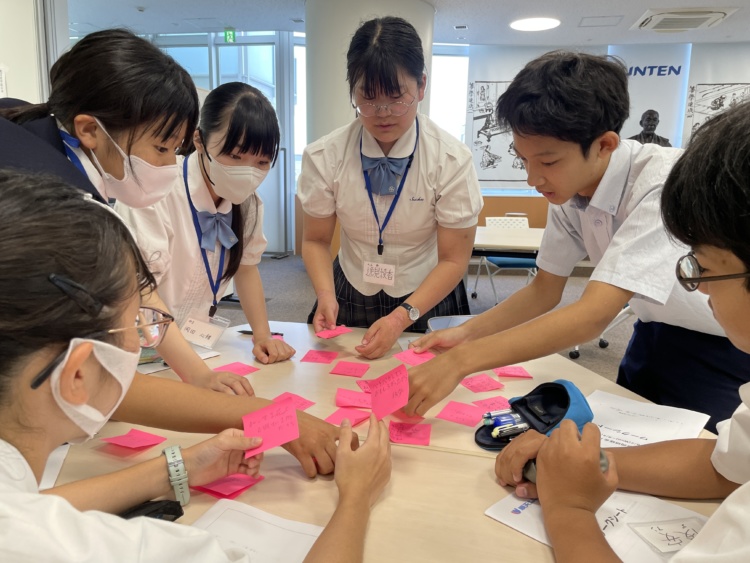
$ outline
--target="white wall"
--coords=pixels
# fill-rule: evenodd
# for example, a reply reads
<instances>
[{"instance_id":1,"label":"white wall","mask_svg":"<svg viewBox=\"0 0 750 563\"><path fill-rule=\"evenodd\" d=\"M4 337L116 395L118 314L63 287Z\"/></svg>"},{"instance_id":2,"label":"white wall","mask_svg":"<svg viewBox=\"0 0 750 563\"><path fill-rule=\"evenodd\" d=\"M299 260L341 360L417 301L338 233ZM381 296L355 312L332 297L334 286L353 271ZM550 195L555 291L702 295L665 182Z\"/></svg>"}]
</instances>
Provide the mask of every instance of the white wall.
<instances>
[{"instance_id":1,"label":"white wall","mask_svg":"<svg viewBox=\"0 0 750 563\"><path fill-rule=\"evenodd\" d=\"M39 70L39 54L37 44L37 20L35 12L35 2L31 0L0 0L0 66L6 71L7 91L7 96L21 99L35 103L43 102Z\"/></svg>"}]
</instances>

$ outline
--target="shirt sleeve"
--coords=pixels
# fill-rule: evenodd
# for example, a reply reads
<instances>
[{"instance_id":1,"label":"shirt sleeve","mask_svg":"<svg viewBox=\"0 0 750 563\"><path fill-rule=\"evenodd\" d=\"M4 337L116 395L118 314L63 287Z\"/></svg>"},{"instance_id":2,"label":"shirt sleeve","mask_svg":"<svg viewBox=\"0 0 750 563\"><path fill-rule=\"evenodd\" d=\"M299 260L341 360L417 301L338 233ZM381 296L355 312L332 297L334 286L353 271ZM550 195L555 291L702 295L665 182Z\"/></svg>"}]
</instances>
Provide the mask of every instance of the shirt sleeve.
<instances>
[{"instance_id":1,"label":"shirt sleeve","mask_svg":"<svg viewBox=\"0 0 750 563\"><path fill-rule=\"evenodd\" d=\"M730 419L721 422L717 425L718 439L711 460L716 470L726 478L733 482L743 484L750 481L750 407L750 384L745 384L739 389L742 402Z\"/></svg>"},{"instance_id":2,"label":"shirt sleeve","mask_svg":"<svg viewBox=\"0 0 750 563\"><path fill-rule=\"evenodd\" d=\"M569 277L575 266L588 255L581 234L575 227L562 206L550 205L548 211L547 223L544 231L541 245L536 261L539 268L554 275L565 277Z\"/></svg>"},{"instance_id":3,"label":"shirt sleeve","mask_svg":"<svg viewBox=\"0 0 750 563\"><path fill-rule=\"evenodd\" d=\"M438 173L436 201L436 218L439 225L443 227L458 229L472 227L478 223L478 217L483 205L481 190L471 155L468 150L449 149Z\"/></svg>"},{"instance_id":4,"label":"shirt sleeve","mask_svg":"<svg viewBox=\"0 0 750 563\"><path fill-rule=\"evenodd\" d=\"M151 206L145 208L135 209L117 202L115 206L115 210L129 228L134 237L151 272L159 283L170 269L172 258L171 254L173 235L170 217L165 199Z\"/></svg>"},{"instance_id":5,"label":"shirt sleeve","mask_svg":"<svg viewBox=\"0 0 750 563\"><path fill-rule=\"evenodd\" d=\"M315 218L326 218L334 215L336 208L335 196L333 188L334 169L328 162L323 139L306 147L303 152L300 175L297 184L297 194L304 212Z\"/></svg>"},{"instance_id":6,"label":"shirt sleeve","mask_svg":"<svg viewBox=\"0 0 750 563\"><path fill-rule=\"evenodd\" d=\"M240 264L245 265L256 265L261 261L262 253L266 250L267 244L267 240L263 233L264 205L260 197L256 192L255 197L246 200L242 207L244 222L245 224L243 253Z\"/></svg>"},{"instance_id":7,"label":"shirt sleeve","mask_svg":"<svg viewBox=\"0 0 750 563\"><path fill-rule=\"evenodd\" d=\"M615 234L590 279L606 283L627 290L659 304L665 304L673 289L676 279L674 271L675 263L684 250L671 241L662 222L660 205L661 189L654 189L639 201Z\"/></svg>"}]
</instances>

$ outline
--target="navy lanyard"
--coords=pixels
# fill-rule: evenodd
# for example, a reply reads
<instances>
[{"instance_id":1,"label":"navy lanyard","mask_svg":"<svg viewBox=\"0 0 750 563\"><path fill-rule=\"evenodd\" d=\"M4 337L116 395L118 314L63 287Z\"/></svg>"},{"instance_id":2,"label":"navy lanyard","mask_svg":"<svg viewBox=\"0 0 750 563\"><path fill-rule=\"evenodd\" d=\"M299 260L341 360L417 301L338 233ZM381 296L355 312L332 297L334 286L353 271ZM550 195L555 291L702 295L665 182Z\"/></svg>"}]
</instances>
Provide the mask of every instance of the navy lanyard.
<instances>
[{"instance_id":1,"label":"navy lanyard","mask_svg":"<svg viewBox=\"0 0 750 563\"><path fill-rule=\"evenodd\" d=\"M80 141L76 138L60 128L59 133L62 139L65 152L69 160L82 174L88 178L88 175L80 159L73 150L73 148L80 148Z\"/></svg>"},{"instance_id":2,"label":"navy lanyard","mask_svg":"<svg viewBox=\"0 0 750 563\"><path fill-rule=\"evenodd\" d=\"M419 127L418 120L415 120L416 126L416 135L415 144L412 152L409 156L408 163L400 182L397 191L383 222L381 225L373 197L371 183L368 172L363 170L366 187L371 205L379 230L379 239L377 248L378 254L382 256L384 248L383 239L383 233L389 221L401 194L408 172L411 166L416 149L419 137ZM360 153L362 157L362 138L360 138Z\"/></svg>"},{"instance_id":3,"label":"navy lanyard","mask_svg":"<svg viewBox=\"0 0 750 563\"><path fill-rule=\"evenodd\" d=\"M187 171L188 157L185 157L183 164L183 175L186 192L198 241L210 287L213 294L213 300L212 305L209 310L209 317L213 317L217 309L217 296L221 281L221 278L224 267L225 251L225 247L221 246L220 259L216 280L213 278L207 256L206 250L200 246L202 239L202 231L198 219L197 212L191 198L189 189Z\"/></svg>"}]
</instances>

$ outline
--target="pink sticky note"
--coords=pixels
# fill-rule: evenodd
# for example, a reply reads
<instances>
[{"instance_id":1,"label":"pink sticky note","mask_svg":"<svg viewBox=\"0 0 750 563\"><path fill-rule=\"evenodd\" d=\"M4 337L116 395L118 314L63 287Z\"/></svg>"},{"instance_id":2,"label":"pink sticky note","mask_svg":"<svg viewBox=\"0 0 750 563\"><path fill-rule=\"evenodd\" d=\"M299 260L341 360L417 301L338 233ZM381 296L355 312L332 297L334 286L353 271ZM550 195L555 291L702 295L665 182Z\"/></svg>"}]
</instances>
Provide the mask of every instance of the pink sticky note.
<instances>
[{"instance_id":1,"label":"pink sticky note","mask_svg":"<svg viewBox=\"0 0 750 563\"><path fill-rule=\"evenodd\" d=\"M256 478L243 474L238 473L223 478L202 486L191 486L192 489L209 494L218 498L234 499L247 489L263 480L264 476L260 475Z\"/></svg>"},{"instance_id":2,"label":"pink sticky note","mask_svg":"<svg viewBox=\"0 0 750 563\"><path fill-rule=\"evenodd\" d=\"M478 375L465 378L462 380L461 385L476 393L503 389L505 385L493 379L488 375L483 373Z\"/></svg>"},{"instance_id":3,"label":"pink sticky note","mask_svg":"<svg viewBox=\"0 0 750 563\"><path fill-rule=\"evenodd\" d=\"M286 400L290 400L294 406L295 409L303 411L316 403L300 396L289 392L285 392L273 399L272 398L273 402L280 402Z\"/></svg>"},{"instance_id":4,"label":"pink sticky note","mask_svg":"<svg viewBox=\"0 0 750 563\"><path fill-rule=\"evenodd\" d=\"M356 382L358 386L362 389L363 392L367 393L371 393L370 386L370 380L360 380Z\"/></svg>"},{"instance_id":5,"label":"pink sticky note","mask_svg":"<svg viewBox=\"0 0 750 563\"><path fill-rule=\"evenodd\" d=\"M339 426L344 419L349 419L353 427L360 423L369 418L370 414L367 412L353 408L339 408L326 418L325 421L331 424Z\"/></svg>"},{"instance_id":6,"label":"pink sticky note","mask_svg":"<svg viewBox=\"0 0 750 563\"><path fill-rule=\"evenodd\" d=\"M167 438L135 429L132 429L124 435L102 439L103 441L120 446L130 448L141 448L150 447L164 442Z\"/></svg>"},{"instance_id":7,"label":"pink sticky note","mask_svg":"<svg viewBox=\"0 0 750 563\"><path fill-rule=\"evenodd\" d=\"M338 352L325 351L317 350L309 350L305 355L300 361L305 362L309 362L330 364L338 356Z\"/></svg>"},{"instance_id":8,"label":"pink sticky note","mask_svg":"<svg viewBox=\"0 0 750 563\"><path fill-rule=\"evenodd\" d=\"M248 375L254 372L259 370L259 368L252 366L239 362L235 362L215 368L212 370L218 372L220 371L227 371L242 376Z\"/></svg>"},{"instance_id":9,"label":"pink sticky note","mask_svg":"<svg viewBox=\"0 0 750 563\"><path fill-rule=\"evenodd\" d=\"M363 392L358 392L346 389L338 388L336 393L335 402L336 406L343 407L348 407L371 408L372 404L372 396Z\"/></svg>"},{"instance_id":10,"label":"pink sticky note","mask_svg":"<svg viewBox=\"0 0 750 563\"><path fill-rule=\"evenodd\" d=\"M260 436L263 440L261 445L245 452L246 458L284 444L299 437L299 429L295 407L291 400L285 400L280 402L271 404L256 411L247 414L242 417L245 436L252 437Z\"/></svg>"},{"instance_id":11,"label":"pink sticky note","mask_svg":"<svg viewBox=\"0 0 750 563\"><path fill-rule=\"evenodd\" d=\"M430 442L431 424L413 424L389 421L389 429L390 441L394 443L420 445L428 446Z\"/></svg>"},{"instance_id":12,"label":"pink sticky note","mask_svg":"<svg viewBox=\"0 0 750 563\"><path fill-rule=\"evenodd\" d=\"M504 377L524 378L529 379L533 377L527 370L520 366L506 366L491 370L499 376Z\"/></svg>"},{"instance_id":13,"label":"pink sticky note","mask_svg":"<svg viewBox=\"0 0 750 563\"><path fill-rule=\"evenodd\" d=\"M422 353L417 353L412 349L408 349L393 355L400 361L406 363L412 366L415 366L426 362L435 357L436 356L432 352L426 351Z\"/></svg>"},{"instance_id":14,"label":"pink sticky note","mask_svg":"<svg viewBox=\"0 0 750 563\"><path fill-rule=\"evenodd\" d=\"M408 374L406 368L402 365L399 366L376 379L370 381L370 389L372 397L372 409L378 420L391 413L403 407L407 404L409 395L409 389Z\"/></svg>"},{"instance_id":15,"label":"pink sticky note","mask_svg":"<svg viewBox=\"0 0 750 563\"><path fill-rule=\"evenodd\" d=\"M510 404L508 400L504 397L500 396L489 398L481 400L473 401L472 403L482 408L486 412L501 410L510 408Z\"/></svg>"},{"instance_id":16,"label":"pink sticky note","mask_svg":"<svg viewBox=\"0 0 750 563\"><path fill-rule=\"evenodd\" d=\"M472 427L477 425L480 421L485 411L480 407L468 404L451 401L435 416L438 418Z\"/></svg>"},{"instance_id":17,"label":"pink sticky note","mask_svg":"<svg viewBox=\"0 0 750 563\"><path fill-rule=\"evenodd\" d=\"M278 334L274 334L273 336L272 334L272 339L276 339L282 341L284 340L283 335Z\"/></svg>"},{"instance_id":18,"label":"pink sticky note","mask_svg":"<svg viewBox=\"0 0 750 563\"><path fill-rule=\"evenodd\" d=\"M339 361L330 372L331 374L351 376L354 377L361 377L366 373L370 366L367 363L357 362Z\"/></svg>"},{"instance_id":19,"label":"pink sticky note","mask_svg":"<svg viewBox=\"0 0 750 563\"><path fill-rule=\"evenodd\" d=\"M338 325L335 329L327 330L323 330L315 334L320 338L327 339L334 338L343 334L351 332L353 330L343 325Z\"/></svg>"}]
</instances>

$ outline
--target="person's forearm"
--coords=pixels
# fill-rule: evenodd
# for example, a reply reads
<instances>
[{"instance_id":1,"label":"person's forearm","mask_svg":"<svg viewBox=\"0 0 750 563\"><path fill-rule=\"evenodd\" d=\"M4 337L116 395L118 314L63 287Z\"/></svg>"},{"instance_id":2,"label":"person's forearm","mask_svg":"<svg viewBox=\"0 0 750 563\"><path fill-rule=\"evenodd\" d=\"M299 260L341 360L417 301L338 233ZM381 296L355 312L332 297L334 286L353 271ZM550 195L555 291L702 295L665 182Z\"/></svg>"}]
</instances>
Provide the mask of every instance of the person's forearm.
<instances>
[{"instance_id":1,"label":"person's forearm","mask_svg":"<svg viewBox=\"0 0 750 563\"><path fill-rule=\"evenodd\" d=\"M97 510L116 514L146 501L168 494L172 489L169 482L166 460L162 455L153 459L116 472L48 489L45 493L63 497L79 510Z\"/></svg>"},{"instance_id":2,"label":"person's forearm","mask_svg":"<svg viewBox=\"0 0 750 563\"><path fill-rule=\"evenodd\" d=\"M163 378L136 374L131 387L112 418L120 421L177 431L203 433L217 433L228 428L242 428L242 416L270 404L269 400L256 397L236 396L199 388Z\"/></svg>"},{"instance_id":3,"label":"person's forearm","mask_svg":"<svg viewBox=\"0 0 750 563\"><path fill-rule=\"evenodd\" d=\"M242 309L253 331L254 340L258 341L270 336L270 329L268 319L262 280L257 266L241 266L235 278L235 289L240 299Z\"/></svg>"},{"instance_id":4,"label":"person's forearm","mask_svg":"<svg viewBox=\"0 0 750 563\"><path fill-rule=\"evenodd\" d=\"M314 289L319 299L322 294L335 295L335 290L333 278L332 262L330 251L331 246L319 241L311 241L305 240L302 245L302 256L305 267Z\"/></svg>"},{"instance_id":5,"label":"person's forearm","mask_svg":"<svg viewBox=\"0 0 750 563\"><path fill-rule=\"evenodd\" d=\"M545 527L553 549L557 563L578 563L582 561L601 563L620 562L620 560L608 544L597 522L594 514L588 511L573 508L556 510L549 513L543 509Z\"/></svg>"},{"instance_id":6,"label":"person's forearm","mask_svg":"<svg viewBox=\"0 0 750 563\"><path fill-rule=\"evenodd\" d=\"M464 264L463 266L453 261L444 260L439 262L417 288L408 299L408 303L419 310L421 313L425 313L434 307L448 295L458 284L461 280L466 269Z\"/></svg>"},{"instance_id":7,"label":"person's forearm","mask_svg":"<svg viewBox=\"0 0 750 563\"><path fill-rule=\"evenodd\" d=\"M728 480L716 471L710 459L716 443L714 439L688 439L663 442L636 447L614 448L607 450L615 456L620 489L674 498L703 499L724 498L736 489L739 485Z\"/></svg>"},{"instance_id":8,"label":"person's forearm","mask_svg":"<svg viewBox=\"0 0 750 563\"><path fill-rule=\"evenodd\" d=\"M305 559L305 563L357 563L363 561L365 533L370 514L370 509L366 498L358 499L342 500L337 507L329 523L314 544Z\"/></svg>"}]
</instances>

